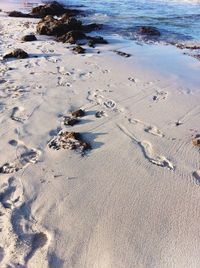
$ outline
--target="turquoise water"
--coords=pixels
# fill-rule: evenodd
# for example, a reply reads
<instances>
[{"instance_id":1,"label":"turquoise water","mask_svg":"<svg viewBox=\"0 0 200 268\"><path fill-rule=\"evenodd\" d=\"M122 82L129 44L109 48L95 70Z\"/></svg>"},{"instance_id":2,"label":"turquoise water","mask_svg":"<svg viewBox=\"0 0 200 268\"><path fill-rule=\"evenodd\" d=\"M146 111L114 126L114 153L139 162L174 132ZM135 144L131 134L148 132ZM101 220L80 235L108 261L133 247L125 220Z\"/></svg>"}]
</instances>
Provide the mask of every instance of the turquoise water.
<instances>
[{"instance_id":1,"label":"turquoise water","mask_svg":"<svg viewBox=\"0 0 200 268\"><path fill-rule=\"evenodd\" d=\"M78 7L89 12L89 18L84 20L92 20L105 25L104 31L110 34L123 36L124 38L133 39L137 39L139 38L136 33L137 26L146 25L156 26L162 33L161 41L172 42L184 41L189 40L200 41L200 1L162 0L83 0L62 0L61 2L67 5L80 6ZM12 0L4 1L0 0L0 7L4 5L17 5L18 9L29 9L32 5L36 5L42 1L37 0L23 1Z\"/></svg>"}]
</instances>

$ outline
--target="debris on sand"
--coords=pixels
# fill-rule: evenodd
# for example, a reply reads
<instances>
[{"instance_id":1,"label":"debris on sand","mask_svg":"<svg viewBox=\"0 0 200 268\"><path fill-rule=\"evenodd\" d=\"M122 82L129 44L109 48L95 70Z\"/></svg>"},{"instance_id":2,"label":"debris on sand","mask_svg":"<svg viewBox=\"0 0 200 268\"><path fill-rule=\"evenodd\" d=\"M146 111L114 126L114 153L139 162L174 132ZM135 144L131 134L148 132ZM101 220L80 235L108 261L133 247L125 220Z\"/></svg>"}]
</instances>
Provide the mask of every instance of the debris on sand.
<instances>
[{"instance_id":1,"label":"debris on sand","mask_svg":"<svg viewBox=\"0 0 200 268\"><path fill-rule=\"evenodd\" d=\"M64 122L63 120L64 125L69 126L73 126L79 123L81 121L77 119L69 116L64 116Z\"/></svg>"},{"instance_id":2,"label":"debris on sand","mask_svg":"<svg viewBox=\"0 0 200 268\"><path fill-rule=\"evenodd\" d=\"M81 117L85 116L85 111L81 109L79 109L71 113L73 117L78 118L76 117Z\"/></svg>"},{"instance_id":3,"label":"debris on sand","mask_svg":"<svg viewBox=\"0 0 200 268\"><path fill-rule=\"evenodd\" d=\"M85 111L81 109L78 109L78 110L71 112L71 115L65 116L63 118L64 120L63 121L64 125L69 126L74 126L74 125L79 123L81 121L78 119L77 118L85 116Z\"/></svg>"},{"instance_id":4,"label":"debris on sand","mask_svg":"<svg viewBox=\"0 0 200 268\"><path fill-rule=\"evenodd\" d=\"M53 149L56 150L65 149L74 150L81 153L82 154L87 150L91 148L91 147L88 143L84 141L81 134L80 133L64 131L62 129L58 134L57 136L53 137L53 139L49 142L48 146Z\"/></svg>"},{"instance_id":5,"label":"debris on sand","mask_svg":"<svg viewBox=\"0 0 200 268\"><path fill-rule=\"evenodd\" d=\"M196 136L192 141L193 145L199 147L200 147L200 135L199 134L197 135Z\"/></svg>"}]
</instances>

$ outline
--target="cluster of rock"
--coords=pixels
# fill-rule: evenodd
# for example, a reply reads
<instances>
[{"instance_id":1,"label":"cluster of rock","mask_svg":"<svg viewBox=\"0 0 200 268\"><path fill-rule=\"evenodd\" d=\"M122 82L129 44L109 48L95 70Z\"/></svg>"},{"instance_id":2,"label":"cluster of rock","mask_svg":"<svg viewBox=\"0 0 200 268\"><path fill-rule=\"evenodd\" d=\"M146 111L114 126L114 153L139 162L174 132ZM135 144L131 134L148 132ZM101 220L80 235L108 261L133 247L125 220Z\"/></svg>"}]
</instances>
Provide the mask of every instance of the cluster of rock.
<instances>
[{"instance_id":1,"label":"cluster of rock","mask_svg":"<svg viewBox=\"0 0 200 268\"><path fill-rule=\"evenodd\" d=\"M61 18L57 19L50 15L45 16L38 24L37 27L37 33L41 35L44 35L55 36L57 41L60 42L74 44L79 44L80 40L82 45L87 43L89 46L94 47L96 43L97 44L107 44L107 41L102 37L98 36L92 37L85 34L87 33L96 30L97 30L101 29L102 25L101 25L94 23L86 25L83 25L81 21L73 17L69 17L64 14Z\"/></svg>"},{"instance_id":2,"label":"cluster of rock","mask_svg":"<svg viewBox=\"0 0 200 268\"><path fill-rule=\"evenodd\" d=\"M88 33L94 31L101 29L103 25L94 23L84 25L81 20L77 19L77 16L83 12L79 10L65 8L63 5L55 1L52 2L47 4L41 5L32 9L31 13L26 14L16 11L10 12L8 16L15 17L20 17L41 18L37 25L37 34L42 35L55 36L56 41L60 42L73 44L77 44L78 46L73 49L74 52L80 54L85 53L85 49L79 45L87 45L86 44L90 47L95 47L96 44L106 44L108 43L103 37L99 36L89 36ZM154 27L148 26L142 26L137 28L137 33L145 38L158 38L161 34L159 30ZM37 37L33 36L25 36L21 41L35 41ZM125 53L118 52L116 53L120 55L126 57L130 57L130 55Z\"/></svg>"},{"instance_id":3,"label":"cluster of rock","mask_svg":"<svg viewBox=\"0 0 200 268\"><path fill-rule=\"evenodd\" d=\"M97 44L107 44L107 41L102 37L98 36L92 37L85 34L87 33L96 30L102 29L102 25L94 23L89 24L85 25L79 20L75 17L81 13L81 11L72 9L67 9L62 5L55 1L54 2L33 8L31 13L27 14L22 13L17 11L10 12L8 16L15 17L23 17L38 18L42 19L38 22L37 29L37 33L41 35L55 36L57 41L60 42L74 44L79 44L80 40L82 44L87 44L91 47L93 47ZM85 52L79 48L77 52L80 53ZM25 41L30 41L28 40L22 40Z\"/></svg>"}]
</instances>

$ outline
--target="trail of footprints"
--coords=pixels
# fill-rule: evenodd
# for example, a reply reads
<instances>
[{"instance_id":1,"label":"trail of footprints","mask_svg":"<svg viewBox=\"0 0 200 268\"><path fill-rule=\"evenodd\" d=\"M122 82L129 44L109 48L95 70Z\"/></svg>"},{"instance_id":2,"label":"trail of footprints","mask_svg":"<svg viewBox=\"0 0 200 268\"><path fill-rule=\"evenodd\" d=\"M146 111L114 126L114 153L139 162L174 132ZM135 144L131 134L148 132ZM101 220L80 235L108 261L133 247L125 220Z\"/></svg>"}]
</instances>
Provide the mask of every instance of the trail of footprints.
<instances>
[{"instance_id":1,"label":"trail of footprints","mask_svg":"<svg viewBox=\"0 0 200 268\"><path fill-rule=\"evenodd\" d=\"M14 177L10 177L7 182L1 185L0 192L0 229L1 233L0 240L0 267L23 267L25 268L36 253L41 254L40 256L46 257L49 243L50 243L50 236L48 232L44 230L38 225L34 219L31 214L31 202L27 203L24 199L24 191L23 186L20 180Z\"/></svg>"},{"instance_id":2,"label":"trail of footprints","mask_svg":"<svg viewBox=\"0 0 200 268\"><path fill-rule=\"evenodd\" d=\"M154 150L152 144L148 141L142 141L137 138L132 134L123 126L117 125L121 131L129 137L133 141L139 145L146 159L147 159L153 164L158 165L156 166L166 167L171 170L172 170L176 169L172 162L165 157L166 156L158 155ZM110 99L108 99L101 95L98 90L97 90L93 92L89 91L87 97L88 101L93 102L105 108L105 109L112 110L116 112L120 112L123 111L123 108L119 109L115 108L117 107L117 103ZM155 126L146 123L141 121L141 120L130 118L128 118L128 122L137 126L141 126L145 132L146 132L155 136L161 137L161 138L165 136L164 133ZM164 99L168 96L166 92L158 92L157 90L156 101L158 101Z\"/></svg>"}]
</instances>

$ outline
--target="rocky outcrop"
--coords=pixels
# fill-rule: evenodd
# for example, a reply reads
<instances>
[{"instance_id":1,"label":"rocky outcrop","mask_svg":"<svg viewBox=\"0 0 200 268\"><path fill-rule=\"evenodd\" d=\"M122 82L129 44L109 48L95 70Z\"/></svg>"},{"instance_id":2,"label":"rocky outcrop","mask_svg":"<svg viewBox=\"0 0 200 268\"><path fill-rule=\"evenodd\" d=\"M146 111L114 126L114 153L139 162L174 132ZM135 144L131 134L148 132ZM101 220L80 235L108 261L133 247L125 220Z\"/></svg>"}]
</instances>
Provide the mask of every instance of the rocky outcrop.
<instances>
[{"instance_id":1,"label":"rocky outcrop","mask_svg":"<svg viewBox=\"0 0 200 268\"><path fill-rule=\"evenodd\" d=\"M55 19L53 16L49 15L45 17L38 23L37 28L37 33L42 35L46 35L61 36L67 33L72 30L78 30L81 28L82 24L83 23L75 18L70 18L66 20L67 21L63 23L63 21L58 19Z\"/></svg>"}]
</instances>

